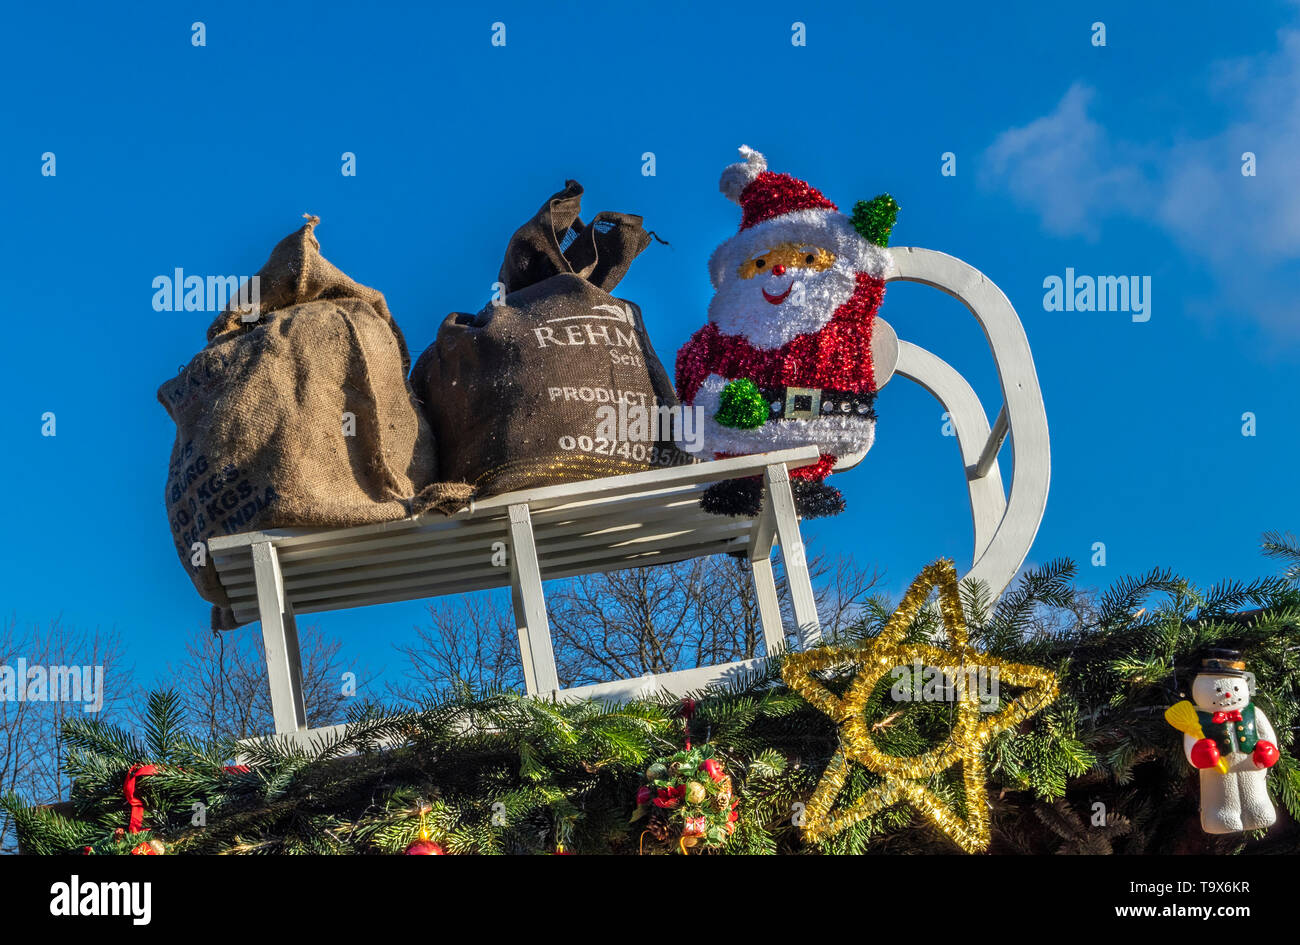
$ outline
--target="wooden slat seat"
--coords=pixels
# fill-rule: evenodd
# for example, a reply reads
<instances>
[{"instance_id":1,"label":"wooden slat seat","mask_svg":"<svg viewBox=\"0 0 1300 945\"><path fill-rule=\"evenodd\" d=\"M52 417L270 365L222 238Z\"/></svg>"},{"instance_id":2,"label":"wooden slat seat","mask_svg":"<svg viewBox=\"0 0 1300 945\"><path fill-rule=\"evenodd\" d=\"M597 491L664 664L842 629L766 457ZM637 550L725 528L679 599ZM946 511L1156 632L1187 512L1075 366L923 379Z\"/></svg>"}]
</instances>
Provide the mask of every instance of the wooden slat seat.
<instances>
[{"instance_id":1,"label":"wooden slat seat","mask_svg":"<svg viewBox=\"0 0 1300 945\"><path fill-rule=\"evenodd\" d=\"M504 587L511 587L528 692L536 696L628 698L631 693L660 689L682 694L755 667L757 660L686 669L657 676L562 690L557 679L541 581L675 561L721 553L741 553L751 559L767 653L783 648L785 636L770 558L773 548L781 541L799 641L806 646L818 638L820 630L787 472L817 461L816 447L800 448L529 490L488 498L450 516L433 513L381 524L331 529L276 529L212 539L208 549L239 623L262 622L277 734L306 739L324 730L308 728L304 710L295 615ZM749 476L764 477L764 509L755 517L723 517L704 512L699 505L700 494L712 483Z\"/></svg>"}]
</instances>

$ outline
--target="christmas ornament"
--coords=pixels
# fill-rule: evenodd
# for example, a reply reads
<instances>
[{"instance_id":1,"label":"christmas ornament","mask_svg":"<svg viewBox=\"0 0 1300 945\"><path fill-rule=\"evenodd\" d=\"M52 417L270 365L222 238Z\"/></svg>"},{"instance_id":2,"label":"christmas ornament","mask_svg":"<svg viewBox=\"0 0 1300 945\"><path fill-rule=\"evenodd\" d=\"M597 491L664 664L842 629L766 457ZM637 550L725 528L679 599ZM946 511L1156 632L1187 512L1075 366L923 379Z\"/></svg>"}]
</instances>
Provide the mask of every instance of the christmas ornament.
<instances>
[{"instance_id":1,"label":"christmas ornament","mask_svg":"<svg viewBox=\"0 0 1300 945\"><path fill-rule=\"evenodd\" d=\"M673 830L669 817L664 810L656 808L651 813L647 819L645 832L650 834L656 840L662 842L667 841L672 835Z\"/></svg>"},{"instance_id":2,"label":"christmas ornament","mask_svg":"<svg viewBox=\"0 0 1300 945\"><path fill-rule=\"evenodd\" d=\"M1254 678L1237 650L1211 649L1202 661L1192 683L1192 702L1179 702L1164 713L1167 721L1184 735L1184 752L1190 764L1200 772L1202 830L1211 834L1227 834L1267 828L1275 822L1277 815L1266 786L1267 771L1279 760L1276 732L1262 710L1253 703Z\"/></svg>"},{"instance_id":3,"label":"christmas ornament","mask_svg":"<svg viewBox=\"0 0 1300 945\"><path fill-rule=\"evenodd\" d=\"M678 849L684 853L691 849L712 849L724 846L738 819L738 803L732 795L732 785L723 765L714 755L713 747L707 744L693 748L688 741L687 748L651 766L647 772L664 775L637 791L638 806L630 821L647 820L643 831L659 842L676 841Z\"/></svg>"},{"instance_id":4,"label":"christmas ornament","mask_svg":"<svg viewBox=\"0 0 1300 945\"><path fill-rule=\"evenodd\" d=\"M75 851L80 855L99 855L97 854L148 856L168 854L168 846L159 838L142 839L141 834L147 835L148 831L143 830L129 831L120 827L114 829L110 835L97 841L92 845L83 845Z\"/></svg>"},{"instance_id":5,"label":"christmas ornament","mask_svg":"<svg viewBox=\"0 0 1300 945\"><path fill-rule=\"evenodd\" d=\"M405 848L405 855L445 855L445 850L438 844L432 841L427 830L421 829L418 838Z\"/></svg>"},{"instance_id":6,"label":"christmas ornament","mask_svg":"<svg viewBox=\"0 0 1300 945\"><path fill-rule=\"evenodd\" d=\"M865 454L874 440L876 383L872 357L873 328L891 258L885 247L899 207L888 194L857 204L850 219L819 191L800 179L768 171L764 155L742 146L743 162L725 168L719 189L743 210L739 232L719 246L708 263L715 294L709 306L708 321L679 351L676 364L677 391L684 404L703 407L705 448L718 458L810 444L821 449L818 463L790 473L799 514L809 517L838 513L844 507L841 493L823 482L840 456ZM762 484L752 479L716 484L702 496L702 507L719 514L750 515L759 511Z\"/></svg>"},{"instance_id":7,"label":"christmas ornament","mask_svg":"<svg viewBox=\"0 0 1300 945\"><path fill-rule=\"evenodd\" d=\"M804 834L810 841L820 841L898 802L908 804L968 853L986 849L990 839L983 756L983 750L994 735L1018 724L1053 702L1059 693L1055 674L1040 667L1006 662L975 650L969 643L953 562L943 559L928 566L913 583L877 638L862 646L818 649L787 656L782 672L787 685L840 724L840 742L805 810ZM970 686L956 686L955 723L950 739L923 754L901 757L886 754L875 745L863 709L876 686L894 667L919 665L967 671L978 668L993 674L997 683L1026 690L995 713L980 713L978 694ZM907 627L925 605L934 586L939 589L939 607L947 637L947 645L903 643ZM924 779L961 764L967 814L965 819L925 785ZM884 778L880 785L867 791L845 810L832 809L848 775L853 762ZM842 696L834 694L815 676L818 672L847 664L860 667Z\"/></svg>"},{"instance_id":8,"label":"christmas ornament","mask_svg":"<svg viewBox=\"0 0 1300 945\"><path fill-rule=\"evenodd\" d=\"M445 850L438 844L432 841L427 819L432 810L431 805L422 800L417 805L420 828L416 839L405 848L405 855L445 855Z\"/></svg>"}]
</instances>

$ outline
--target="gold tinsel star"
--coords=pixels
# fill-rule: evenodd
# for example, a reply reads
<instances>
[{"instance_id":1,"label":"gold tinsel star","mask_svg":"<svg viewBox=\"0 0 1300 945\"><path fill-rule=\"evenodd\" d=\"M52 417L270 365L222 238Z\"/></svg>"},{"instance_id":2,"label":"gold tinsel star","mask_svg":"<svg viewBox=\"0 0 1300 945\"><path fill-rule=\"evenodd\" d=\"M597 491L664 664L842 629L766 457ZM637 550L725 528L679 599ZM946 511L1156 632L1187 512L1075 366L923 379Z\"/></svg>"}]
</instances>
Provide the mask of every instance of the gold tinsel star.
<instances>
[{"instance_id":1,"label":"gold tinsel star","mask_svg":"<svg viewBox=\"0 0 1300 945\"><path fill-rule=\"evenodd\" d=\"M826 648L788 655L782 671L786 684L840 724L840 743L805 810L804 832L810 841L820 841L896 803L908 803L968 853L987 849L990 833L982 750L996 733L1014 726L1053 702L1059 693L1055 674L1040 667L1006 662L979 652L969 645L955 569L951 561L941 560L928 566L916 579L879 635L862 647ZM927 667L944 668L955 683L956 719L950 738L922 755L902 757L885 754L875 744L864 716L865 706L878 682L895 667L912 665L917 661ZM939 607L948 638L947 646L902 643L906 630L926 602L933 587L939 588ZM1026 690L995 713L981 713L974 687L961 684L973 668L994 673L998 683ZM925 785L923 780L961 763L968 818L964 818ZM843 810L831 810L849 772L849 761L858 763L885 779ZM842 697L833 694L814 674L846 663L861 666Z\"/></svg>"}]
</instances>

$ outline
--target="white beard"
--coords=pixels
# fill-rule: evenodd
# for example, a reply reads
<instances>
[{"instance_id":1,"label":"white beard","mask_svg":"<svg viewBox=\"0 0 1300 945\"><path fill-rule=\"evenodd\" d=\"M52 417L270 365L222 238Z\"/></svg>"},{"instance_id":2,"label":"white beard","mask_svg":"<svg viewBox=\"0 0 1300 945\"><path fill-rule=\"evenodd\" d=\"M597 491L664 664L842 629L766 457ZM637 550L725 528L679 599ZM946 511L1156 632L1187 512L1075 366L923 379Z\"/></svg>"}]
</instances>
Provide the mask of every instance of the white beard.
<instances>
[{"instance_id":1,"label":"white beard","mask_svg":"<svg viewBox=\"0 0 1300 945\"><path fill-rule=\"evenodd\" d=\"M778 277L768 273L745 279L733 274L721 283L709 304L708 319L724 334L744 337L755 347L765 349L778 348L799 335L816 332L828 323L836 310L852 296L856 288L856 272L849 263L838 261L832 268L821 272L800 268L793 269ZM763 290L775 298L788 290L790 294L779 304L769 303L763 294Z\"/></svg>"}]
</instances>

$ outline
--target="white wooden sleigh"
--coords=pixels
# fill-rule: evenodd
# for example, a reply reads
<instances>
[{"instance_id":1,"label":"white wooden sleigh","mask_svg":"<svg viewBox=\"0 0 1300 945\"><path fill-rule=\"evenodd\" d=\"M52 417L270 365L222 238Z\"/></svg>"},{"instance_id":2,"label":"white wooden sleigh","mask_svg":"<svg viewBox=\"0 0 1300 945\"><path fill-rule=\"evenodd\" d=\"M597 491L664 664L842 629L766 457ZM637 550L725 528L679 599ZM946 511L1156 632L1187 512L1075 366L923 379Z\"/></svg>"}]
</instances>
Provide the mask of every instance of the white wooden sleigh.
<instances>
[{"instance_id":1,"label":"white wooden sleigh","mask_svg":"<svg viewBox=\"0 0 1300 945\"><path fill-rule=\"evenodd\" d=\"M816 461L817 449L808 447L529 490L493 497L449 517L434 513L395 522L341 529L278 529L212 539L208 550L240 624L261 620L276 734L303 741L331 729L310 729L305 711L295 615L510 586L528 693L538 697L627 699L654 689L683 694L746 671L759 661L744 661L568 689L559 688L542 584L544 580L671 562L720 553L742 553L750 560L767 654L780 650L786 639L770 556L781 548L798 644L805 648L820 639L820 627L789 482L789 471ZM971 387L956 370L928 351L897 338L890 326L878 320L875 358L881 387L894 373L914 381L934 394L949 414L957 436L974 519L974 564L966 576L984 580L996 597L1008 586L1031 546L1045 508L1050 472L1047 422L1033 361L1021 323L1005 295L977 270L952 257L925 249L896 248L889 280L913 281L937 287L961 301L982 325L998 368L1004 403L992 426ZM762 511L754 518L724 518L699 509L699 495L714 481L761 475L766 485ZM1004 490L997 457L1009 432L1014 452L1014 474L1009 493ZM495 542L505 543L505 563L492 553ZM843 458L843 469L858 463L860 456Z\"/></svg>"}]
</instances>

